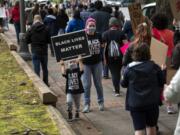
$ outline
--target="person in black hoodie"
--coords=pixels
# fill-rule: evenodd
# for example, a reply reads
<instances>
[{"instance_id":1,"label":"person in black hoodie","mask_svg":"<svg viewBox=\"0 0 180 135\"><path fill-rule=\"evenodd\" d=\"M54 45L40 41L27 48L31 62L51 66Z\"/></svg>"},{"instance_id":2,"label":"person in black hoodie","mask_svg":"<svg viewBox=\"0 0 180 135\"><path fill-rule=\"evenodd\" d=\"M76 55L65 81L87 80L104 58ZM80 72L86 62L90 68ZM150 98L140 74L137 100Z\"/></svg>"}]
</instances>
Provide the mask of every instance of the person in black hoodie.
<instances>
[{"instance_id":1,"label":"person in black hoodie","mask_svg":"<svg viewBox=\"0 0 180 135\"><path fill-rule=\"evenodd\" d=\"M39 76L40 76L40 65L42 66L43 74L43 80L45 84L49 85L48 82L48 70L47 66L48 62L48 43L50 43L50 37L49 32L47 28L42 22L41 16L40 15L36 15L35 14L33 23L31 27L27 32L26 35L26 40L27 44L31 44L32 60L33 65L35 73Z\"/></svg>"},{"instance_id":2,"label":"person in black hoodie","mask_svg":"<svg viewBox=\"0 0 180 135\"><path fill-rule=\"evenodd\" d=\"M49 30L51 38L52 36L56 36L58 34L57 21L56 16L55 16L52 8L49 8L48 10L48 14L45 18L44 20L44 24L46 25ZM54 57L54 52L52 44L50 43L51 56Z\"/></svg>"},{"instance_id":3,"label":"person in black hoodie","mask_svg":"<svg viewBox=\"0 0 180 135\"><path fill-rule=\"evenodd\" d=\"M126 68L124 72L122 77L121 84L124 88L127 88L126 103L126 109L129 110L132 118L135 130L135 135L144 135L145 133L145 129L148 135L156 135L156 127L158 119L159 111L159 99L161 90L162 89L165 82L165 76L161 68L152 61L149 60L151 59L149 45L146 43L140 43L139 45L134 48L132 56L133 60Z\"/></svg>"},{"instance_id":4,"label":"person in black hoodie","mask_svg":"<svg viewBox=\"0 0 180 135\"><path fill-rule=\"evenodd\" d=\"M65 11L65 9L60 9L60 10L57 16L57 25L59 30L58 34L62 34L65 33L65 29L67 25L67 23L69 20L69 18Z\"/></svg>"}]
</instances>

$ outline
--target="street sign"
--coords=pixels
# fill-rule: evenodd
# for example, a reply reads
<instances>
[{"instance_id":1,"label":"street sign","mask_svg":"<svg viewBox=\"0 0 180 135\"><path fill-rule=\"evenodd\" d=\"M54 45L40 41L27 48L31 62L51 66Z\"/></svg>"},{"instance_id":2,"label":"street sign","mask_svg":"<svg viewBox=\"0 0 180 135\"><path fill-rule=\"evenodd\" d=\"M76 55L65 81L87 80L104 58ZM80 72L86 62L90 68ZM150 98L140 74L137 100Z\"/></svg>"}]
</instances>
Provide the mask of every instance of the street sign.
<instances>
[{"instance_id":1,"label":"street sign","mask_svg":"<svg viewBox=\"0 0 180 135\"><path fill-rule=\"evenodd\" d=\"M77 31L60 35L59 36L55 36L51 37L52 44L55 52L57 62L59 62L61 59L65 61L77 58L80 54L82 58L83 57L87 57L90 56L90 53L88 45L87 36L84 30L80 30L82 31Z\"/></svg>"}]
</instances>

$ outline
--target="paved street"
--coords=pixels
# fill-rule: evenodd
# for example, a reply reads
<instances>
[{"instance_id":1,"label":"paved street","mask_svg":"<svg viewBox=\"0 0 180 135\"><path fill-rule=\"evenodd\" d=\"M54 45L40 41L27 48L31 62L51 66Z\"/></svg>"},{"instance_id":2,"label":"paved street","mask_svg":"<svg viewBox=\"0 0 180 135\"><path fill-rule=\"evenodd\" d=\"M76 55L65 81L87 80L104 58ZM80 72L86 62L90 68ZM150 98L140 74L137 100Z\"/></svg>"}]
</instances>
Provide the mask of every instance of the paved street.
<instances>
[{"instance_id":1,"label":"paved street","mask_svg":"<svg viewBox=\"0 0 180 135\"><path fill-rule=\"evenodd\" d=\"M115 97L111 94L113 94L113 89L111 79L107 79L109 80L103 80L103 84L105 100L105 111L102 112L98 111L98 106L96 97L96 93L94 87L92 87L91 92L91 102L92 100L91 107L91 112L87 114L82 114L81 112L81 120L72 122L73 123L69 123L78 135L96 135L100 134L107 135L133 135L133 131L132 122L128 112L124 110L124 105L126 89L121 89L122 93L123 91L123 96L119 97ZM49 68L50 88L58 95L59 99L57 105L57 107L66 119L66 107L64 90L65 86L65 81L62 77L60 73L60 69L58 64L56 62L55 57L53 57L49 56ZM173 135L173 131L176 124L177 114L173 115L168 115L165 110L165 106L161 107L159 122L158 126L159 125L161 133L161 135ZM10 30L11 31L4 33L14 42L15 42L15 38L14 29L11 25Z\"/></svg>"}]
</instances>

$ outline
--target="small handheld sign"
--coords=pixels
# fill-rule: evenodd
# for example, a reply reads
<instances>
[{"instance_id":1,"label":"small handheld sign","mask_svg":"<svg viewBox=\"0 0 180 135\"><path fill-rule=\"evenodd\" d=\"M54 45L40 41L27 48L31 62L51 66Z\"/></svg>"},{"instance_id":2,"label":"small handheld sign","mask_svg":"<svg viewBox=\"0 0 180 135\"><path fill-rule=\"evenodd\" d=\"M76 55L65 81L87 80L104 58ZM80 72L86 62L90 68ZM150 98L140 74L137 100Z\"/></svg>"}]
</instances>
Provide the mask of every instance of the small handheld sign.
<instances>
[{"instance_id":1,"label":"small handheld sign","mask_svg":"<svg viewBox=\"0 0 180 135\"><path fill-rule=\"evenodd\" d=\"M51 37L52 44L55 52L57 62L61 61L59 60L63 60L65 61L77 58L80 54L82 58L83 57L87 57L90 56L90 52L89 50L87 36L84 30L80 30L82 31L78 31L64 34L57 36Z\"/></svg>"}]
</instances>

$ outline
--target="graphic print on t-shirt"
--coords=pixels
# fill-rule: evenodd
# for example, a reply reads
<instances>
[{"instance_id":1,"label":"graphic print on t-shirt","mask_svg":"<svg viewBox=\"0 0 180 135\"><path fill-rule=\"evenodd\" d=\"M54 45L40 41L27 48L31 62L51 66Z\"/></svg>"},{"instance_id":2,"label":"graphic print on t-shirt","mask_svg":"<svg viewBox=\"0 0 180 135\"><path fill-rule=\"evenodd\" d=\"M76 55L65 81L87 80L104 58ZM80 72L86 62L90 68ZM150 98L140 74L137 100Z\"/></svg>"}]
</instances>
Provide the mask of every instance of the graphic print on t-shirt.
<instances>
[{"instance_id":1,"label":"graphic print on t-shirt","mask_svg":"<svg viewBox=\"0 0 180 135\"><path fill-rule=\"evenodd\" d=\"M88 40L89 49L91 54L91 55L95 55L100 54L100 43L98 39L94 39L92 40Z\"/></svg>"},{"instance_id":2,"label":"graphic print on t-shirt","mask_svg":"<svg viewBox=\"0 0 180 135\"><path fill-rule=\"evenodd\" d=\"M68 89L71 90L75 90L79 89L79 82L78 77L78 73L69 73L68 76Z\"/></svg>"}]
</instances>

